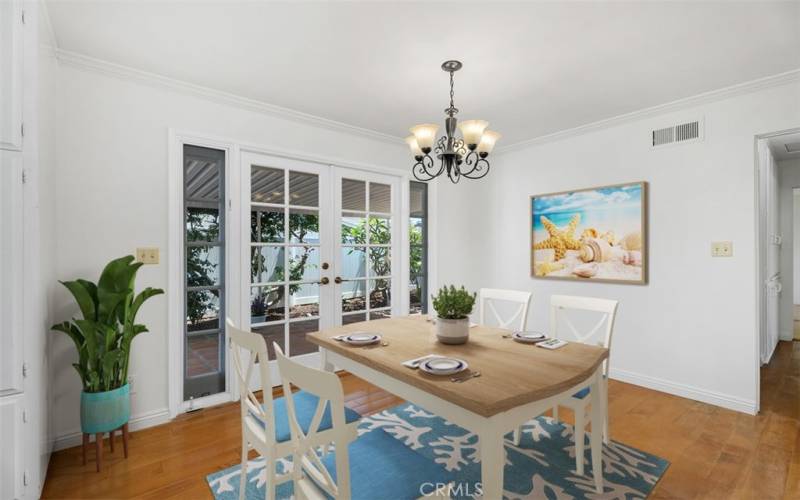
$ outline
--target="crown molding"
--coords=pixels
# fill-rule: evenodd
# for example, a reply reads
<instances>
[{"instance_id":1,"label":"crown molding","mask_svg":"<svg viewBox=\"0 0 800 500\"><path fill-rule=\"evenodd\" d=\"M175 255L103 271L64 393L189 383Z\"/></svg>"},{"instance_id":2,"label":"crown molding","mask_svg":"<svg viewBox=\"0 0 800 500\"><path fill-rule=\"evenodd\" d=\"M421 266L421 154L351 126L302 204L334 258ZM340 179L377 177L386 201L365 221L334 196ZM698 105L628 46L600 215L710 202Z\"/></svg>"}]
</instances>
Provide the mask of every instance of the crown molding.
<instances>
[{"instance_id":1,"label":"crown molding","mask_svg":"<svg viewBox=\"0 0 800 500\"><path fill-rule=\"evenodd\" d=\"M609 118L572 128L518 142L498 148L500 154L516 151L524 148L556 141L616 126L621 124L640 120L671 112L679 111L692 107L770 88L793 83L800 82L800 68L770 76L730 86L628 113Z\"/></svg>"},{"instance_id":2,"label":"crown molding","mask_svg":"<svg viewBox=\"0 0 800 500\"><path fill-rule=\"evenodd\" d=\"M84 55L79 53L56 48L55 52L59 63L75 68L121 79L175 91L183 94L199 97L227 105L305 124L377 140L396 145L404 145L403 138L325 118L210 88L198 85Z\"/></svg>"}]
</instances>

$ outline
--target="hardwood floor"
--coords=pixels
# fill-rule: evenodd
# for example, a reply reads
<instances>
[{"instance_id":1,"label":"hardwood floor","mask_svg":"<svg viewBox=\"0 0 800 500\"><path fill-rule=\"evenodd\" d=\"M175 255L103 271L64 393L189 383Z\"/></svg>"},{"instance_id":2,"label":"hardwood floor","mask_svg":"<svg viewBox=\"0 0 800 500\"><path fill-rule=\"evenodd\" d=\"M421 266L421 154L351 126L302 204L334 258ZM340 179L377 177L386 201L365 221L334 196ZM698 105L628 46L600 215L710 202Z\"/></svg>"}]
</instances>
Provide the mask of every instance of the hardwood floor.
<instances>
[{"instance_id":1,"label":"hardwood floor","mask_svg":"<svg viewBox=\"0 0 800 500\"><path fill-rule=\"evenodd\" d=\"M611 433L613 439L667 458L671 465L653 493L652 498L757 499L800 498L800 342L781 342L770 365L762 369L762 412L754 417L611 380L609 393ZM81 465L80 446L52 454L43 498L211 498L205 479L207 474L238 463L240 433L238 402L183 416L168 424L132 433L129 459L122 459L121 447L111 456L107 443L103 471L96 474L92 460L86 467ZM348 405L364 415L399 404L401 400L351 375L342 376ZM565 408L561 418L572 421Z\"/></svg>"}]
</instances>

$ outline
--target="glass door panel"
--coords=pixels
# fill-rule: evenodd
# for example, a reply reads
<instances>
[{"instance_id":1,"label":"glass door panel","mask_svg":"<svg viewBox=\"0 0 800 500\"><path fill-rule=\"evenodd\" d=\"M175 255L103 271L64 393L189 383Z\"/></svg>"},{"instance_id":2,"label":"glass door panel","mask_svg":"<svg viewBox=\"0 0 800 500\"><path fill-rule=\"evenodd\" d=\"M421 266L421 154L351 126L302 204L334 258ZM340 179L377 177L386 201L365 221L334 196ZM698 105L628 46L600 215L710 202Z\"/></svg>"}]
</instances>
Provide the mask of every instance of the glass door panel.
<instances>
[{"instance_id":1,"label":"glass door panel","mask_svg":"<svg viewBox=\"0 0 800 500\"><path fill-rule=\"evenodd\" d=\"M337 276L335 289L337 310L337 324L346 324L388 317L396 307L392 302L392 296L396 285L391 262L397 261L398 252L397 222L399 181L393 177L348 169L336 168L335 211L338 219L336 244L338 248L336 255Z\"/></svg>"}]
</instances>

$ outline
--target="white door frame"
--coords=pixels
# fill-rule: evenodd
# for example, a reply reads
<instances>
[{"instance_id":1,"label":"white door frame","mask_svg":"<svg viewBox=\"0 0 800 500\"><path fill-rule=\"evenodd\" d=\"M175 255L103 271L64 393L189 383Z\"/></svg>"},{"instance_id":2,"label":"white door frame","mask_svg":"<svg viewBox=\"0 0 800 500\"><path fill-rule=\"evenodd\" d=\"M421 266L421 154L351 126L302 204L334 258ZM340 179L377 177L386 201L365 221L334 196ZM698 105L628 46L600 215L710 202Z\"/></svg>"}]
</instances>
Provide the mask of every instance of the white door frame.
<instances>
[{"instance_id":1,"label":"white door frame","mask_svg":"<svg viewBox=\"0 0 800 500\"><path fill-rule=\"evenodd\" d=\"M174 418L189 407L183 401L183 367L184 359L182 335L184 318L182 314L183 288L183 178L182 157L183 143L226 150L226 192L228 207L226 255L242 255L242 207L245 202L239 188L241 184L241 154L247 152L364 171L390 175L400 179L399 199L400 205L400 245L399 272L398 296L393 301L400 314L407 314L409 309L408 278L410 265L408 247L409 183L412 179L410 172L387 167L321 156L304 152L259 145L202 133L170 128L168 132L168 230L167 267L168 281L167 297L168 309L168 398L170 418ZM435 290L437 282L436 260L437 238L437 183L430 183L428 191L428 290ZM242 266L230 265L226 267L226 290L228 311L242 311L244 279L249 273L242 275ZM238 387L226 357L226 391L194 401L194 408L210 406L238 399ZM238 211L230 207L241 207Z\"/></svg>"}]
</instances>

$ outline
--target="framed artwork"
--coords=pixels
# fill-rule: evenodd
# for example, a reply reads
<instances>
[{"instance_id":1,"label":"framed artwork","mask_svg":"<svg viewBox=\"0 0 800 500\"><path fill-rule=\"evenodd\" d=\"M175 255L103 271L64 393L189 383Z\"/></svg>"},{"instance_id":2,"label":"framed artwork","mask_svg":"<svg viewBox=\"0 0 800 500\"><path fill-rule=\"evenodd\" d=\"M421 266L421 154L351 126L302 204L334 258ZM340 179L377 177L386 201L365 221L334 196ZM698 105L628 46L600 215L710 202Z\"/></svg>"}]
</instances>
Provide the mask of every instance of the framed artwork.
<instances>
[{"instance_id":1,"label":"framed artwork","mask_svg":"<svg viewBox=\"0 0 800 500\"><path fill-rule=\"evenodd\" d=\"M536 278L576 280L633 284L646 284L648 260L647 243L647 182L631 183L531 196L530 202L531 218L531 275Z\"/></svg>"}]
</instances>

